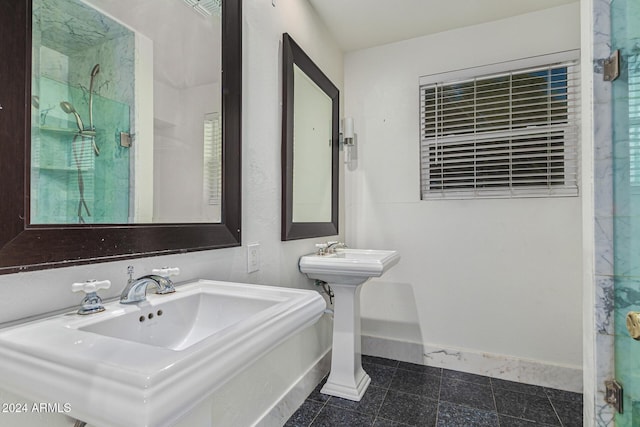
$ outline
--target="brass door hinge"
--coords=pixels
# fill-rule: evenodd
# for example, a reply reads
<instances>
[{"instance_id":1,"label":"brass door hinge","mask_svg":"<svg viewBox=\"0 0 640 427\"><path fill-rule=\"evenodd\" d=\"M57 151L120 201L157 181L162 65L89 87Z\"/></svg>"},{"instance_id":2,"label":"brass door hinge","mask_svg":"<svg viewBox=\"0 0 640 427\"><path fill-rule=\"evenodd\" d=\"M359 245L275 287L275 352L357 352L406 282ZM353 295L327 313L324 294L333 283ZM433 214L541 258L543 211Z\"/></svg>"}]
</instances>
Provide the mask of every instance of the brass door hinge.
<instances>
[{"instance_id":1,"label":"brass door hinge","mask_svg":"<svg viewBox=\"0 0 640 427\"><path fill-rule=\"evenodd\" d=\"M609 380L605 382L605 387L606 391L605 394L605 398L606 402L612 405L616 409L618 413L623 413L623 389L621 385L615 380Z\"/></svg>"},{"instance_id":2,"label":"brass door hinge","mask_svg":"<svg viewBox=\"0 0 640 427\"><path fill-rule=\"evenodd\" d=\"M603 65L604 70L604 75L603 77L604 81L613 81L619 77L620 71L620 50L615 50L609 58L605 59Z\"/></svg>"}]
</instances>

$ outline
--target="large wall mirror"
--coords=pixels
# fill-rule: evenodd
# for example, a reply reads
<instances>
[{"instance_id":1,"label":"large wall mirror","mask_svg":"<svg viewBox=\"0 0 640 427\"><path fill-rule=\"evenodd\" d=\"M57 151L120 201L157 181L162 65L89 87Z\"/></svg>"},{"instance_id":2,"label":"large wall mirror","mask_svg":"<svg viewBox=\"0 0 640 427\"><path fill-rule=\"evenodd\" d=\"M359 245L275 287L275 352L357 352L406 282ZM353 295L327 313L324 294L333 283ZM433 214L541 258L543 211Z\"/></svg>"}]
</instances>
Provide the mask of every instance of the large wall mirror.
<instances>
[{"instance_id":1,"label":"large wall mirror","mask_svg":"<svg viewBox=\"0 0 640 427\"><path fill-rule=\"evenodd\" d=\"M319 68L288 34L283 34L283 121L282 132L283 136L282 155L283 176L282 195L283 199L282 226L282 240L289 240L334 235L338 234L338 158L339 150L338 137L339 91Z\"/></svg>"},{"instance_id":2,"label":"large wall mirror","mask_svg":"<svg viewBox=\"0 0 640 427\"><path fill-rule=\"evenodd\" d=\"M0 66L0 162L3 178L0 213L0 273L143 256L236 246L240 244L240 152L242 0L22 0L0 4L0 56L7 59Z\"/></svg>"}]
</instances>

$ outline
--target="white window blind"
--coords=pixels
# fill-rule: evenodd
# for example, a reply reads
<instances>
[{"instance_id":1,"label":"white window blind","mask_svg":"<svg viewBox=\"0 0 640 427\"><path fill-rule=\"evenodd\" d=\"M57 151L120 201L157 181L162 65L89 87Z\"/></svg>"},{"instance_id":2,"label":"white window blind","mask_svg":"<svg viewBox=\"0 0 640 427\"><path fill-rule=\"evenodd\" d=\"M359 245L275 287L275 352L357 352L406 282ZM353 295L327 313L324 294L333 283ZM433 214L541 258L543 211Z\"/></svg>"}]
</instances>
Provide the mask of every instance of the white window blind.
<instances>
[{"instance_id":1,"label":"white window blind","mask_svg":"<svg viewBox=\"0 0 640 427\"><path fill-rule=\"evenodd\" d=\"M421 138L421 190L423 199L446 198L553 196L573 196L578 194L579 84L579 68L576 59L557 61L558 55L497 65L511 70L488 73L489 67L481 67L468 71L476 76L460 78L461 72L422 78L420 89ZM539 62L557 60L543 65L530 66L531 62Z\"/></svg>"},{"instance_id":2,"label":"white window blind","mask_svg":"<svg viewBox=\"0 0 640 427\"><path fill-rule=\"evenodd\" d=\"M204 126L204 199L206 204L211 205L219 205L221 202L221 186L222 180L221 169L222 139L220 117L219 113L210 113L205 115Z\"/></svg>"}]
</instances>

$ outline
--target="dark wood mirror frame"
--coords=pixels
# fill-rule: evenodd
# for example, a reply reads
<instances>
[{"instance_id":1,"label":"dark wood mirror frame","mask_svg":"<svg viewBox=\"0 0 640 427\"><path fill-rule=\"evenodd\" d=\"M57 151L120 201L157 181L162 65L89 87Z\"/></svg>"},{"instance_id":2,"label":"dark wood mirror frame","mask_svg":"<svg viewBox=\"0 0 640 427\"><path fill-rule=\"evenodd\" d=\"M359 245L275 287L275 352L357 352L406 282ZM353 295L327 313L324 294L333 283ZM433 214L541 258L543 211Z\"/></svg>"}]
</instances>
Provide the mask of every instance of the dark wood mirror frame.
<instances>
[{"instance_id":1,"label":"dark wood mirror frame","mask_svg":"<svg viewBox=\"0 0 640 427\"><path fill-rule=\"evenodd\" d=\"M283 36L283 101L282 124L282 230L281 237L282 241L334 235L338 235L339 171L338 167L339 159L339 90L310 58L295 42L286 32ZM293 222L293 165L294 147L293 134L294 112L294 64L302 71L323 91L332 99L332 148L331 187L331 222Z\"/></svg>"},{"instance_id":2,"label":"dark wood mirror frame","mask_svg":"<svg viewBox=\"0 0 640 427\"><path fill-rule=\"evenodd\" d=\"M29 215L30 164L31 32L31 0L0 1L0 101L0 274L142 257L237 246L241 245L241 111L242 87L242 0L224 0L222 12L222 46L223 164L223 196L222 221L218 224L201 223L106 225L31 225Z\"/></svg>"}]
</instances>

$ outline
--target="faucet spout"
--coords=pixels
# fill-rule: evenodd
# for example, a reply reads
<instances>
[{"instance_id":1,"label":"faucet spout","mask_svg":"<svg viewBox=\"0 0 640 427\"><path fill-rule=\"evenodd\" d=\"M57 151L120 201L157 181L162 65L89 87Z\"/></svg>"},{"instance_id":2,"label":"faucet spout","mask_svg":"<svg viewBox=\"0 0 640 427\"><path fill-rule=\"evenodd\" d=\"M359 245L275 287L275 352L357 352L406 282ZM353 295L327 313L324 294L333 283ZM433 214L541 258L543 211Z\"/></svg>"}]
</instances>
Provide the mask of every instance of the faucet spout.
<instances>
[{"instance_id":1,"label":"faucet spout","mask_svg":"<svg viewBox=\"0 0 640 427\"><path fill-rule=\"evenodd\" d=\"M153 274L149 275L146 275L129 282L121 294L120 303L125 304L132 304L141 302L146 300L147 290L149 286L156 286L156 294L165 294L175 292L175 289L172 281L168 278Z\"/></svg>"},{"instance_id":2,"label":"faucet spout","mask_svg":"<svg viewBox=\"0 0 640 427\"><path fill-rule=\"evenodd\" d=\"M317 249L317 255L324 255L331 254L335 253L335 250L339 248L347 248L347 245L345 243L337 241L329 241L325 243L320 243L315 245Z\"/></svg>"},{"instance_id":3,"label":"faucet spout","mask_svg":"<svg viewBox=\"0 0 640 427\"><path fill-rule=\"evenodd\" d=\"M345 243L337 241L329 241L331 242L327 242L326 253L335 253L335 250L339 248L346 248L347 246Z\"/></svg>"}]
</instances>

